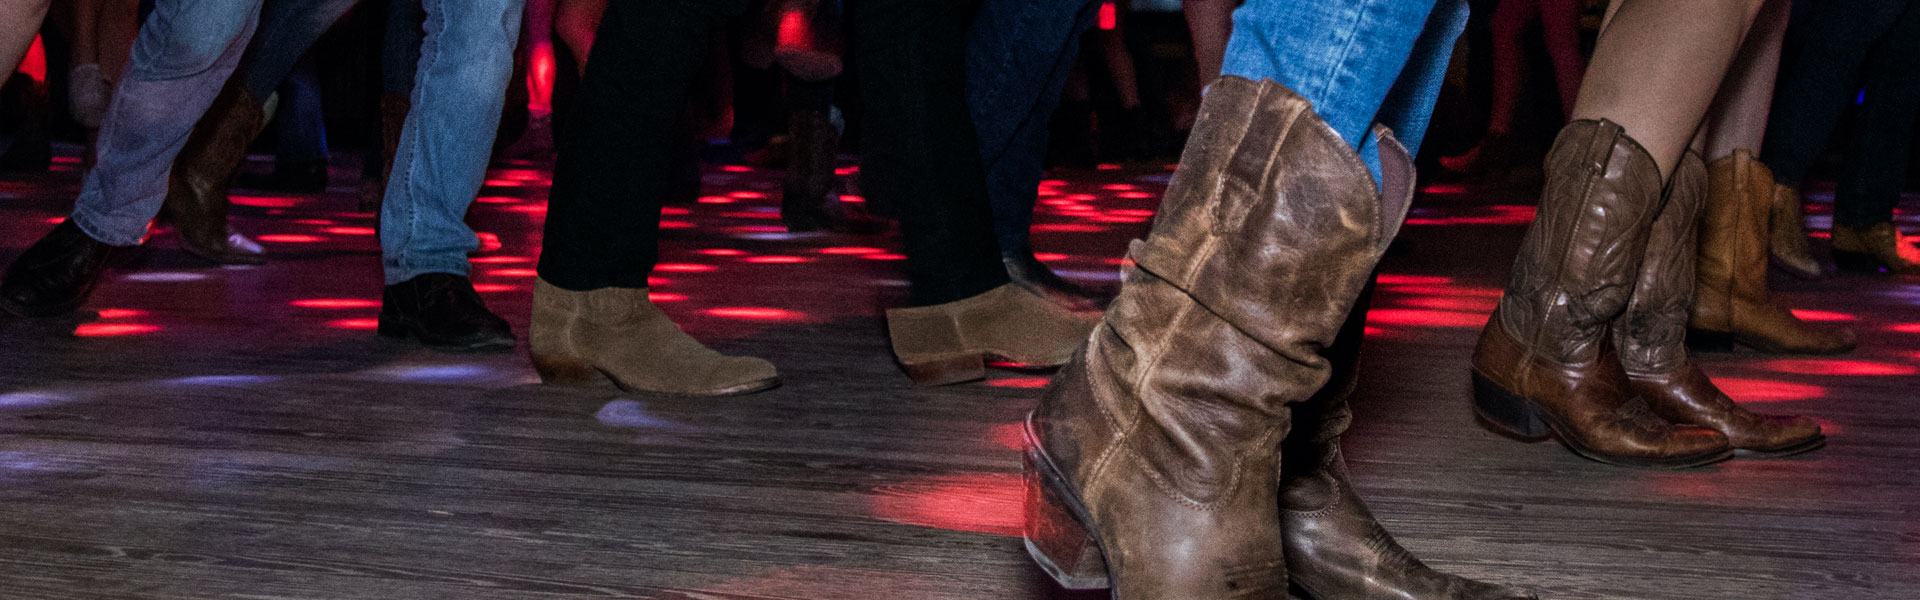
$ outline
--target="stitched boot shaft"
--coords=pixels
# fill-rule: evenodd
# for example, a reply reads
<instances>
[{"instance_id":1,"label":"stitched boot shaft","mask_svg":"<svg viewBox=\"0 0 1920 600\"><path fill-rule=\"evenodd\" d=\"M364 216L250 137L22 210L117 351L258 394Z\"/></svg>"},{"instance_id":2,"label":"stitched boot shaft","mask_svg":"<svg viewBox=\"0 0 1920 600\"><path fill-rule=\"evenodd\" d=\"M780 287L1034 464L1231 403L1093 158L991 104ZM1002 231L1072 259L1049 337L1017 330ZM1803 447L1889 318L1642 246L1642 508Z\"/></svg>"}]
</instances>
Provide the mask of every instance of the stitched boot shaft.
<instances>
[{"instance_id":1,"label":"stitched boot shaft","mask_svg":"<svg viewBox=\"0 0 1920 600\"><path fill-rule=\"evenodd\" d=\"M240 163L245 159L247 146L265 129L264 104L236 80L227 86L195 128L188 142L175 162L163 208L180 234L183 248L197 256L221 264L259 264L265 261L258 245L231 230L228 222L229 184Z\"/></svg>"},{"instance_id":2,"label":"stitched boot shaft","mask_svg":"<svg viewBox=\"0 0 1920 600\"><path fill-rule=\"evenodd\" d=\"M1775 184L1770 170L1741 150L1708 166L1708 191L1700 226L1697 298L1692 311L1690 342L1703 349L1728 350L1736 343L1771 353L1840 353L1852 350L1857 341L1850 330L1806 323L1775 303L1767 286L1768 224L1772 207L1771 191Z\"/></svg>"},{"instance_id":3,"label":"stitched boot shaft","mask_svg":"<svg viewBox=\"0 0 1920 600\"><path fill-rule=\"evenodd\" d=\"M1644 403L1632 397L1625 374L1609 342L1608 325L1624 310L1640 272L1652 221L1660 207L1662 188L1658 167L1648 153L1611 121L1580 120L1565 126L1545 162L1546 185L1540 207L1518 253L1508 287L1478 342L1473 361L1476 410L1483 421L1523 439L1542 439L1553 432L1574 452L1598 461L1631 466L1670 467L1696 466L1730 456L1725 437L1707 430L1674 427L1648 412Z\"/></svg>"},{"instance_id":4,"label":"stitched boot shaft","mask_svg":"<svg viewBox=\"0 0 1920 600\"><path fill-rule=\"evenodd\" d=\"M1625 312L1613 323L1613 339L1634 392L1649 401L1654 413L1673 422L1710 428L1726 435L1734 448L1775 454L1816 449L1824 440L1819 425L1809 418L1760 415L1740 407L1724 394L1688 357L1685 343L1686 327L1694 298L1698 221L1707 186L1707 169L1697 153L1687 152L1668 185L1666 204L1653 224L1639 279Z\"/></svg>"},{"instance_id":5,"label":"stitched boot shaft","mask_svg":"<svg viewBox=\"0 0 1920 600\"><path fill-rule=\"evenodd\" d=\"M1386 209L1356 153L1313 113L1310 104L1279 84L1227 77L1213 83L1149 238L1134 243L1129 254L1136 264L1088 346L1055 380L1031 418L1030 488L1062 496L1105 553L1105 572L1119 597L1133 599L1284 598L1287 589L1276 506L1278 448L1288 429L1289 403L1302 401L1326 384L1329 363L1318 353L1332 341L1406 210L1403 194L1391 194ZM1044 555L1052 529L1029 513L1029 544Z\"/></svg>"}]
</instances>

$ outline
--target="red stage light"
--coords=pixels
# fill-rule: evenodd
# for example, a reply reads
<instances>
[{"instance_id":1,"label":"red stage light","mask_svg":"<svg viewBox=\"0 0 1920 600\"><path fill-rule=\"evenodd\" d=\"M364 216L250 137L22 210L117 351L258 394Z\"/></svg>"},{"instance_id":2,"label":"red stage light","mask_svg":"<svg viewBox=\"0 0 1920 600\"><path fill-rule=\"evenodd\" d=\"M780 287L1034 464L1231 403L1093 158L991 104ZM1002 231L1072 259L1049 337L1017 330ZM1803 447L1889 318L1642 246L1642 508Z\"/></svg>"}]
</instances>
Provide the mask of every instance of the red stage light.
<instances>
[{"instance_id":1,"label":"red stage light","mask_svg":"<svg viewBox=\"0 0 1920 600\"><path fill-rule=\"evenodd\" d=\"M1776 372L1809 375L1872 376L1903 376L1920 373L1920 369L1913 366L1891 363L1857 360L1817 359L1781 359L1762 363L1756 366L1762 369Z\"/></svg>"},{"instance_id":2,"label":"red stage light","mask_svg":"<svg viewBox=\"0 0 1920 600\"><path fill-rule=\"evenodd\" d=\"M649 276L647 279L647 285L650 287L657 287L671 284L671 280L663 277L659 277Z\"/></svg>"},{"instance_id":3,"label":"red stage light","mask_svg":"<svg viewBox=\"0 0 1920 600\"><path fill-rule=\"evenodd\" d=\"M666 264L656 264L655 269L659 271L668 272L693 273L694 272L707 272L716 270L716 267L711 265L690 263L664 263Z\"/></svg>"},{"instance_id":4,"label":"red stage light","mask_svg":"<svg viewBox=\"0 0 1920 600\"><path fill-rule=\"evenodd\" d=\"M705 249L697 251L698 254L713 256L742 256L747 254L745 251L727 248L715 248L713 249Z\"/></svg>"},{"instance_id":5,"label":"red stage light","mask_svg":"<svg viewBox=\"0 0 1920 600\"><path fill-rule=\"evenodd\" d=\"M521 289L519 286L491 283L481 283L472 285L477 292L488 293L496 293L513 291Z\"/></svg>"},{"instance_id":6,"label":"red stage light","mask_svg":"<svg viewBox=\"0 0 1920 600\"><path fill-rule=\"evenodd\" d=\"M660 214L664 216L684 216L692 213L689 209L681 207L664 207L660 210Z\"/></svg>"},{"instance_id":7,"label":"red stage light","mask_svg":"<svg viewBox=\"0 0 1920 600\"><path fill-rule=\"evenodd\" d=\"M485 274L498 277L535 277L539 274L536 269L526 268L508 268L504 269L495 269L490 271L486 271Z\"/></svg>"},{"instance_id":8,"label":"red stage light","mask_svg":"<svg viewBox=\"0 0 1920 600\"><path fill-rule=\"evenodd\" d=\"M831 255L858 255L884 253L883 249L868 247L828 247L819 249L818 252Z\"/></svg>"},{"instance_id":9,"label":"red stage light","mask_svg":"<svg viewBox=\"0 0 1920 600\"><path fill-rule=\"evenodd\" d=\"M353 309L374 308L380 306L380 301L365 299L302 299L293 301L289 304L296 307L322 309Z\"/></svg>"},{"instance_id":10,"label":"red stage light","mask_svg":"<svg viewBox=\"0 0 1920 600\"><path fill-rule=\"evenodd\" d=\"M314 243L326 241L326 238L309 235L287 234L270 234L257 236L256 239L260 241L275 243Z\"/></svg>"},{"instance_id":11,"label":"red stage light","mask_svg":"<svg viewBox=\"0 0 1920 600\"><path fill-rule=\"evenodd\" d=\"M1149 199L1154 197L1154 194L1148 192L1132 191L1117 193L1117 197L1125 199Z\"/></svg>"},{"instance_id":12,"label":"red stage light","mask_svg":"<svg viewBox=\"0 0 1920 600\"><path fill-rule=\"evenodd\" d=\"M514 264L531 262L532 258L513 256L486 256L484 257L474 257L469 259L470 262L476 264Z\"/></svg>"},{"instance_id":13,"label":"red stage light","mask_svg":"<svg viewBox=\"0 0 1920 600\"><path fill-rule=\"evenodd\" d=\"M1415 285L1430 286L1447 285L1453 282L1452 277L1408 275L1383 273L1378 275L1376 280L1379 285Z\"/></svg>"},{"instance_id":14,"label":"red stage light","mask_svg":"<svg viewBox=\"0 0 1920 600\"><path fill-rule=\"evenodd\" d=\"M1804 321L1853 321L1858 319L1853 315L1839 312L1816 310L1793 309L1790 312L1795 316Z\"/></svg>"},{"instance_id":15,"label":"red stage light","mask_svg":"<svg viewBox=\"0 0 1920 600\"><path fill-rule=\"evenodd\" d=\"M1900 333L1920 333L1920 323L1901 323L1888 327L1889 331Z\"/></svg>"},{"instance_id":16,"label":"red stage light","mask_svg":"<svg viewBox=\"0 0 1920 600\"><path fill-rule=\"evenodd\" d=\"M648 295L648 299L653 302L674 302L687 300L688 296L676 293L650 292Z\"/></svg>"},{"instance_id":17,"label":"red stage light","mask_svg":"<svg viewBox=\"0 0 1920 600\"><path fill-rule=\"evenodd\" d=\"M869 497L869 509L877 518L898 523L941 529L1013 537L1021 535L1024 519L1023 505L1024 489L1021 476L1013 473L965 473L930 477L882 487Z\"/></svg>"},{"instance_id":18,"label":"red stage light","mask_svg":"<svg viewBox=\"0 0 1920 600\"><path fill-rule=\"evenodd\" d=\"M764 199L767 197L765 193L750 191L735 191L729 193L728 196L737 199Z\"/></svg>"},{"instance_id":19,"label":"red stage light","mask_svg":"<svg viewBox=\"0 0 1920 600\"><path fill-rule=\"evenodd\" d=\"M1013 378L996 379L987 382L987 385L993 387L1027 389L1034 389L1046 387L1051 379L1044 377L1017 377Z\"/></svg>"},{"instance_id":20,"label":"red stage light","mask_svg":"<svg viewBox=\"0 0 1920 600\"><path fill-rule=\"evenodd\" d=\"M147 315L146 311L131 309L103 309L98 311L98 317L102 319L120 319L137 317Z\"/></svg>"},{"instance_id":21,"label":"red stage light","mask_svg":"<svg viewBox=\"0 0 1920 600\"><path fill-rule=\"evenodd\" d=\"M1102 186L1102 189L1110 191L1129 191L1135 189L1135 185L1120 183L1122 184L1110 184Z\"/></svg>"},{"instance_id":22,"label":"red stage light","mask_svg":"<svg viewBox=\"0 0 1920 600\"><path fill-rule=\"evenodd\" d=\"M341 235L368 236L377 234L377 230L369 227L330 227L323 230L326 232Z\"/></svg>"},{"instance_id":23,"label":"red stage light","mask_svg":"<svg viewBox=\"0 0 1920 600\"><path fill-rule=\"evenodd\" d=\"M705 310L705 313L714 316L736 319L794 321L804 319L804 314L783 309L756 307L722 307Z\"/></svg>"},{"instance_id":24,"label":"red stage light","mask_svg":"<svg viewBox=\"0 0 1920 600\"><path fill-rule=\"evenodd\" d=\"M342 319L330 321L326 325L331 328L357 330L370 330L378 328L378 319L374 318L355 318L351 319Z\"/></svg>"},{"instance_id":25,"label":"red stage light","mask_svg":"<svg viewBox=\"0 0 1920 600\"><path fill-rule=\"evenodd\" d=\"M517 198L502 196L483 196L476 198L476 203L487 204L515 204L521 201Z\"/></svg>"},{"instance_id":26,"label":"red stage light","mask_svg":"<svg viewBox=\"0 0 1920 600\"><path fill-rule=\"evenodd\" d=\"M749 173L753 171L751 167L740 165L724 165L720 169L725 172L736 173Z\"/></svg>"},{"instance_id":27,"label":"red stage light","mask_svg":"<svg viewBox=\"0 0 1920 600\"><path fill-rule=\"evenodd\" d=\"M1405 285L1390 288L1393 292L1401 294L1449 297L1475 297L1498 298L1503 294L1504 290L1500 288L1472 286L1450 285Z\"/></svg>"},{"instance_id":28,"label":"red stage light","mask_svg":"<svg viewBox=\"0 0 1920 600\"><path fill-rule=\"evenodd\" d=\"M863 203L867 200L863 196L847 194L843 194L839 196L840 201L844 203Z\"/></svg>"},{"instance_id":29,"label":"red stage light","mask_svg":"<svg viewBox=\"0 0 1920 600\"><path fill-rule=\"evenodd\" d=\"M728 204L738 202L734 199L726 196L705 196L697 199L697 203L708 204Z\"/></svg>"},{"instance_id":30,"label":"red stage light","mask_svg":"<svg viewBox=\"0 0 1920 600\"><path fill-rule=\"evenodd\" d=\"M1396 304L1408 307L1489 314L1497 307L1497 299L1478 297L1458 297L1418 296L1398 299Z\"/></svg>"},{"instance_id":31,"label":"red stage light","mask_svg":"<svg viewBox=\"0 0 1920 600\"><path fill-rule=\"evenodd\" d=\"M661 220L658 224L659 229L687 229L695 227L692 222L680 220Z\"/></svg>"},{"instance_id":32,"label":"red stage light","mask_svg":"<svg viewBox=\"0 0 1920 600\"><path fill-rule=\"evenodd\" d=\"M1026 451L1028 444L1023 421L998 425L991 428L987 436L995 445L1014 450Z\"/></svg>"},{"instance_id":33,"label":"red stage light","mask_svg":"<svg viewBox=\"0 0 1920 600\"><path fill-rule=\"evenodd\" d=\"M1155 216L1155 211L1142 209L1117 209L1108 211L1107 214L1116 216L1127 217L1145 217L1149 218Z\"/></svg>"},{"instance_id":34,"label":"red stage light","mask_svg":"<svg viewBox=\"0 0 1920 600\"><path fill-rule=\"evenodd\" d=\"M1105 231L1107 228L1096 225L1077 223L1047 223L1033 225L1031 229L1037 232L1076 233L1091 233Z\"/></svg>"},{"instance_id":35,"label":"red stage light","mask_svg":"<svg viewBox=\"0 0 1920 600\"><path fill-rule=\"evenodd\" d=\"M1806 400L1824 397L1827 391L1821 386L1801 384L1775 380L1736 378L1712 378L1713 383L1733 400L1744 402L1770 402Z\"/></svg>"},{"instance_id":36,"label":"red stage light","mask_svg":"<svg viewBox=\"0 0 1920 600\"><path fill-rule=\"evenodd\" d=\"M1373 309L1368 312L1367 322L1388 325L1423 327L1474 328L1482 327L1487 321L1488 315L1450 311L1403 309Z\"/></svg>"},{"instance_id":37,"label":"red stage light","mask_svg":"<svg viewBox=\"0 0 1920 600\"><path fill-rule=\"evenodd\" d=\"M1107 171L1119 170L1123 168L1121 164L1108 163L1104 163L1096 165L1096 170ZM1110 2L1107 6L1111 6Z\"/></svg>"},{"instance_id":38,"label":"red stage light","mask_svg":"<svg viewBox=\"0 0 1920 600\"><path fill-rule=\"evenodd\" d=\"M872 260L904 260L905 256L901 254L889 253L878 253L876 254L870 254L860 255L860 258Z\"/></svg>"},{"instance_id":39,"label":"red stage light","mask_svg":"<svg viewBox=\"0 0 1920 600\"><path fill-rule=\"evenodd\" d=\"M1035 253L1034 255L1035 259L1042 261L1054 261L1065 260L1071 257L1069 255L1058 253Z\"/></svg>"},{"instance_id":40,"label":"red stage light","mask_svg":"<svg viewBox=\"0 0 1920 600\"><path fill-rule=\"evenodd\" d=\"M74 331L74 335L80 337L110 337L138 335L160 331L160 327L154 325L119 323L111 324L91 323L77 326Z\"/></svg>"},{"instance_id":41,"label":"red stage light","mask_svg":"<svg viewBox=\"0 0 1920 600\"><path fill-rule=\"evenodd\" d=\"M784 256L772 255L770 256L760 256L750 257L742 260L745 262L757 264L789 264L809 262L812 259L794 256Z\"/></svg>"},{"instance_id":42,"label":"red stage light","mask_svg":"<svg viewBox=\"0 0 1920 600\"><path fill-rule=\"evenodd\" d=\"M230 203L244 206L268 208L288 208L297 205L297 200L293 198L229 194Z\"/></svg>"}]
</instances>

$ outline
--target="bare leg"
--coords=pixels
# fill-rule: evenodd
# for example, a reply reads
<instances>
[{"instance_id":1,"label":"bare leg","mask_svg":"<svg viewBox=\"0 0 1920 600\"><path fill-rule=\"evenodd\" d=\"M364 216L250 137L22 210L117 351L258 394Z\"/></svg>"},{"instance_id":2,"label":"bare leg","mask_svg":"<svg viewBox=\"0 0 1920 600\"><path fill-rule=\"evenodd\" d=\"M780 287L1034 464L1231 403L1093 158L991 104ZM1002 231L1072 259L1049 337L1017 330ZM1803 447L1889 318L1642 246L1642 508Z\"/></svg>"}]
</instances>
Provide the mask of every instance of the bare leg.
<instances>
[{"instance_id":1,"label":"bare leg","mask_svg":"<svg viewBox=\"0 0 1920 600\"><path fill-rule=\"evenodd\" d=\"M1704 158L1710 162L1731 154L1737 149L1746 149L1757 155L1764 138L1785 33L1792 2L1788 0L1767 0L1748 33L1743 45L1722 85L1722 89L1703 129L1704 145L1701 149Z\"/></svg>"},{"instance_id":2,"label":"bare leg","mask_svg":"<svg viewBox=\"0 0 1920 600\"><path fill-rule=\"evenodd\" d=\"M1658 0L1621 0L1609 8L1609 22L1603 30L1572 115L1574 119L1606 119L1618 124L1651 154L1664 177L1671 174L1692 140L1739 49L1743 36L1760 7L1760 0L1689 0L1681 3Z\"/></svg>"},{"instance_id":3,"label":"bare leg","mask_svg":"<svg viewBox=\"0 0 1920 600\"><path fill-rule=\"evenodd\" d=\"M1206 85L1220 75L1226 44L1232 30L1232 13L1234 6L1233 0L1183 0L1182 7L1190 31L1198 77L1202 85Z\"/></svg>"},{"instance_id":4,"label":"bare leg","mask_svg":"<svg viewBox=\"0 0 1920 600\"><path fill-rule=\"evenodd\" d=\"M11 72L16 68L36 36L49 7L49 0L0 0L0 71Z\"/></svg>"}]
</instances>

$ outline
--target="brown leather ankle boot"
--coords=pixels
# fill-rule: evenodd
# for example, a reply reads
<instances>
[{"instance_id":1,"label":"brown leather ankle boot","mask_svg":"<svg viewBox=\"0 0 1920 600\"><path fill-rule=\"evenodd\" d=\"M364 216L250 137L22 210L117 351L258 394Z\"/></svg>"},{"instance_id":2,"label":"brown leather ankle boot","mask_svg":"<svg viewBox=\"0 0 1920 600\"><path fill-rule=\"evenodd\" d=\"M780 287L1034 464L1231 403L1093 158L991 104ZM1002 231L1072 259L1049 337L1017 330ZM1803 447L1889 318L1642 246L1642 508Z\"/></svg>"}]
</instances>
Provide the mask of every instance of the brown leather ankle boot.
<instances>
[{"instance_id":1,"label":"brown leather ankle boot","mask_svg":"<svg viewBox=\"0 0 1920 600\"><path fill-rule=\"evenodd\" d=\"M1279 493L1284 546L1290 582L1312 600L1391 598L1403 600L1513 600L1534 598L1525 592L1450 575L1428 567L1399 545L1372 515L1350 482L1339 439L1352 419L1348 399L1358 380L1358 361L1372 285L1359 298L1334 343L1323 351L1332 371L1328 383L1308 401L1293 407L1293 428L1281 445L1282 464Z\"/></svg>"},{"instance_id":2,"label":"brown leather ankle boot","mask_svg":"<svg viewBox=\"0 0 1920 600\"><path fill-rule=\"evenodd\" d=\"M1608 340L1608 324L1623 310L1639 274L1649 230L1663 193L1658 165L1620 126L1609 121L1579 120L1565 126L1545 161L1546 185L1536 218L1526 234L1505 292L1476 345L1472 369L1476 414L1493 429L1523 440L1540 440L1553 433L1574 453L1600 462L1635 467L1686 468L1723 460L1733 454L1724 435L1703 428L1674 426L1649 412L1645 403L1632 397L1627 378Z\"/></svg>"},{"instance_id":3,"label":"brown leather ankle boot","mask_svg":"<svg viewBox=\"0 0 1920 600\"><path fill-rule=\"evenodd\" d=\"M1840 354L1854 349L1857 339L1849 329L1805 323L1774 302L1767 287L1768 225L1774 179L1766 166L1737 151L1708 167L1708 192L1700 224L1696 294L1687 341L1695 349L1705 351L1731 351L1735 343L1770 353Z\"/></svg>"},{"instance_id":4,"label":"brown leather ankle boot","mask_svg":"<svg viewBox=\"0 0 1920 600\"><path fill-rule=\"evenodd\" d=\"M530 353L535 367L545 384L579 386L609 379L621 390L679 396L704 397L738 395L770 389L780 384L772 364L758 358L723 356L685 334L649 301L646 289L606 288L579 293L554 286L542 279L536 282L530 331Z\"/></svg>"},{"instance_id":5,"label":"brown leather ankle boot","mask_svg":"<svg viewBox=\"0 0 1920 600\"><path fill-rule=\"evenodd\" d=\"M1067 363L1084 343L1099 317L1098 312L1073 312L1011 282L975 296L938 305L886 310L887 325L895 355L911 379L919 385L946 385L984 378L987 360L1004 361L1026 367L1054 367Z\"/></svg>"},{"instance_id":6,"label":"brown leather ankle boot","mask_svg":"<svg viewBox=\"0 0 1920 600\"><path fill-rule=\"evenodd\" d=\"M1693 299L1697 222L1708 176L1703 160L1691 151L1687 152L1668 185L1666 204L1654 222L1637 284L1624 313L1613 324L1613 340L1635 393L1648 400L1654 413L1673 422L1709 428L1725 434L1736 451L1778 456L1809 451L1825 445L1820 426L1810 418L1761 415L1742 408L1725 395L1688 357L1684 340L1688 311Z\"/></svg>"},{"instance_id":7,"label":"brown leather ankle boot","mask_svg":"<svg viewBox=\"0 0 1920 600\"><path fill-rule=\"evenodd\" d=\"M247 147L265 127L262 101L251 94L237 80L227 86L195 128L188 142L175 161L168 193L163 204L164 211L180 235L182 248L192 255L220 264L264 264L265 251L255 242L232 228L228 221L228 185L241 162L245 159Z\"/></svg>"},{"instance_id":8,"label":"brown leather ankle boot","mask_svg":"<svg viewBox=\"0 0 1920 600\"><path fill-rule=\"evenodd\" d=\"M1769 231L1769 249L1773 264L1785 272L1804 279L1816 279L1824 276L1824 270L1812 253L1805 228L1804 202L1797 188L1777 183L1773 186L1770 202Z\"/></svg>"},{"instance_id":9,"label":"brown leather ankle boot","mask_svg":"<svg viewBox=\"0 0 1920 600\"><path fill-rule=\"evenodd\" d=\"M1858 228L1836 223L1832 228L1832 244L1835 261L1841 270L1852 272L1877 273L1884 271L1894 275L1920 275L1920 253L1914 250L1890 221L1863 228Z\"/></svg>"},{"instance_id":10,"label":"brown leather ankle boot","mask_svg":"<svg viewBox=\"0 0 1920 600\"><path fill-rule=\"evenodd\" d=\"M1317 353L1333 341L1368 276L1404 217L1410 192L1404 185L1382 197L1356 153L1313 112L1309 103L1277 83L1226 77L1213 83L1149 238L1134 243L1129 254L1136 263L1089 344L1054 380L1028 421L1026 547L1042 568L1066 588L1112 587L1114 597L1126 600L1284 598L1288 588L1278 504L1279 443L1288 430L1290 404L1305 400L1324 385L1329 364ZM1383 136L1383 149L1398 144Z\"/></svg>"}]
</instances>

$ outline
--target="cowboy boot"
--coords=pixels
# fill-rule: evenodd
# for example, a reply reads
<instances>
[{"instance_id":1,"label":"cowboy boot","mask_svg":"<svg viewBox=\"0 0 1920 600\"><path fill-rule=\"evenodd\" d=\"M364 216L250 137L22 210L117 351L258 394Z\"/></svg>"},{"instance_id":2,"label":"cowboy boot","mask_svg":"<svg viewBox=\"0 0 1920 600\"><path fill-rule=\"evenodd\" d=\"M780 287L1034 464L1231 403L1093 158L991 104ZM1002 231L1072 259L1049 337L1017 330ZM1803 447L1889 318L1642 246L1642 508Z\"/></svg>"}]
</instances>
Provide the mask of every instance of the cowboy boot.
<instances>
[{"instance_id":1,"label":"cowboy boot","mask_svg":"<svg viewBox=\"0 0 1920 600\"><path fill-rule=\"evenodd\" d=\"M1709 428L1725 434L1736 451L1778 456L1809 451L1825 445L1820 426L1810 418L1763 415L1746 410L1732 401L1688 358L1684 337L1695 284L1697 220L1707 179L1706 167L1698 154L1687 152L1668 185L1668 199L1653 225L1639 279L1625 311L1612 325L1612 336L1633 391L1649 402L1654 413L1672 422Z\"/></svg>"},{"instance_id":2,"label":"cowboy boot","mask_svg":"<svg viewBox=\"0 0 1920 600\"><path fill-rule=\"evenodd\" d=\"M581 387L608 379L621 390L690 397L709 397L745 394L777 387L780 383L774 365L758 358L723 356L688 336L649 300L646 288L604 288L582 292L559 288L540 278L534 290L530 348L533 365L545 384Z\"/></svg>"},{"instance_id":3,"label":"cowboy boot","mask_svg":"<svg viewBox=\"0 0 1920 600\"><path fill-rule=\"evenodd\" d=\"M1701 351L1731 351L1735 343L1769 353L1843 353L1854 349L1857 339L1849 329L1806 323L1774 302L1767 287L1768 221L1772 208L1771 195L1748 190L1773 190L1774 180L1766 166L1745 156L1742 150L1708 167L1708 191L1700 224L1696 296L1686 343Z\"/></svg>"},{"instance_id":4,"label":"cowboy boot","mask_svg":"<svg viewBox=\"0 0 1920 600\"><path fill-rule=\"evenodd\" d=\"M1833 255L1837 266L1843 271L1871 273L1885 272L1896 275L1920 275L1920 253L1911 248L1899 231L1890 221L1863 228L1835 223L1832 228L1832 240Z\"/></svg>"},{"instance_id":5,"label":"cowboy boot","mask_svg":"<svg viewBox=\"0 0 1920 600\"><path fill-rule=\"evenodd\" d=\"M1135 262L1117 299L1083 351L1058 375L1028 420L1026 545L1036 562L1066 588L1111 587L1117 599L1285 598L1288 578L1278 507L1279 444L1289 426L1290 404L1305 400L1324 385L1330 368L1319 352L1332 342L1376 263L1405 215L1407 193L1378 194L1371 177L1351 147L1314 114L1309 103L1278 83L1224 77L1210 87L1186 151L1148 239L1134 242L1129 254Z\"/></svg>"},{"instance_id":6,"label":"cowboy boot","mask_svg":"<svg viewBox=\"0 0 1920 600\"><path fill-rule=\"evenodd\" d=\"M241 162L245 159L247 147L265 128L263 103L236 81L228 85L196 126L187 143L175 161L163 210L180 235L181 248L193 255L218 264L264 264L265 251L255 242L232 228L228 221L228 185Z\"/></svg>"},{"instance_id":7,"label":"cowboy boot","mask_svg":"<svg viewBox=\"0 0 1920 600\"><path fill-rule=\"evenodd\" d=\"M1652 220L1658 209L1663 187L1657 164L1645 150L1612 121L1579 120L1564 127L1545 161L1546 187L1535 219L1522 242L1507 288L1475 347L1472 371L1477 416L1497 431L1532 442L1554 434L1574 453L1597 461L1624 466L1667 468L1693 467L1726 459L1733 453L1724 435L1701 427L1675 426L1649 412L1644 401L1632 397L1627 378L1608 340L1608 325L1625 308L1641 266Z\"/></svg>"},{"instance_id":8,"label":"cowboy boot","mask_svg":"<svg viewBox=\"0 0 1920 600\"><path fill-rule=\"evenodd\" d=\"M1805 228L1804 205L1798 188L1776 183L1773 187L1770 204L1769 231L1769 250L1773 264L1788 273L1804 279L1817 279L1824 274L1823 268L1812 253Z\"/></svg>"}]
</instances>

